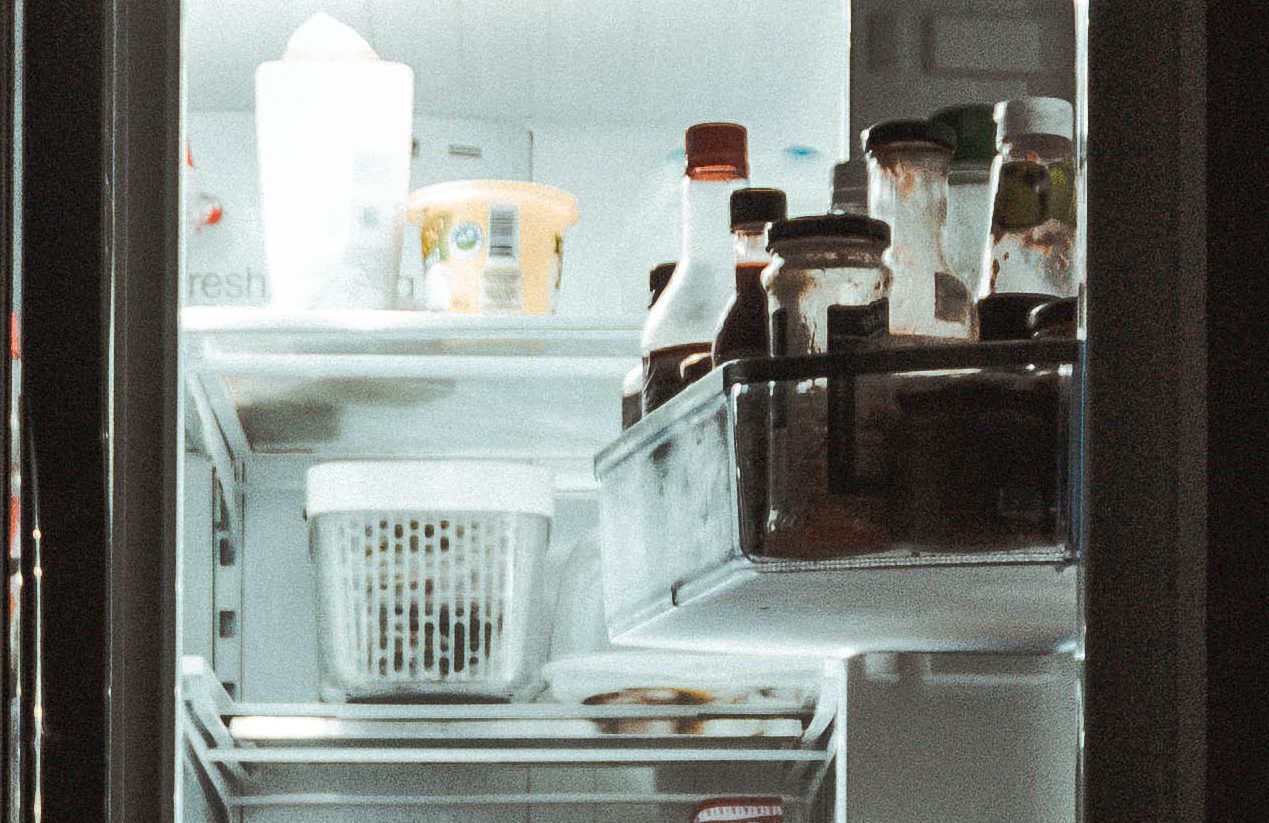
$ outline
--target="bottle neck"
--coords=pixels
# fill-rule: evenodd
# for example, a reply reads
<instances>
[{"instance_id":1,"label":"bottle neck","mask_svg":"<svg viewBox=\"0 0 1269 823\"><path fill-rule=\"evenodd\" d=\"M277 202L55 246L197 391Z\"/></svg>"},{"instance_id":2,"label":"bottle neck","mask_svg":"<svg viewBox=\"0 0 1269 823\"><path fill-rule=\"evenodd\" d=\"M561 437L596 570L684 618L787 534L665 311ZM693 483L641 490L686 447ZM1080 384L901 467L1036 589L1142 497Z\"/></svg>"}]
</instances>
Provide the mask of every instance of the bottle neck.
<instances>
[{"instance_id":1,"label":"bottle neck","mask_svg":"<svg viewBox=\"0 0 1269 823\"><path fill-rule=\"evenodd\" d=\"M867 186L862 186L853 187L834 190L830 212L834 214L853 214L867 216L868 212L867 201Z\"/></svg>"},{"instance_id":2,"label":"bottle neck","mask_svg":"<svg viewBox=\"0 0 1269 823\"><path fill-rule=\"evenodd\" d=\"M771 262L771 255L767 250L767 224L759 224L751 226L739 226L733 232L733 244L735 255L735 286L737 294L744 295L762 292L761 271Z\"/></svg>"},{"instance_id":3,"label":"bottle neck","mask_svg":"<svg viewBox=\"0 0 1269 823\"><path fill-rule=\"evenodd\" d=\"M732 254L732 240L729 224L731 192L745 185L746 181L738 176L706 179L696 179L685 175L682 185L682 247L680 260L709 261L730 261Z\"/></svg>"}]
</instances>

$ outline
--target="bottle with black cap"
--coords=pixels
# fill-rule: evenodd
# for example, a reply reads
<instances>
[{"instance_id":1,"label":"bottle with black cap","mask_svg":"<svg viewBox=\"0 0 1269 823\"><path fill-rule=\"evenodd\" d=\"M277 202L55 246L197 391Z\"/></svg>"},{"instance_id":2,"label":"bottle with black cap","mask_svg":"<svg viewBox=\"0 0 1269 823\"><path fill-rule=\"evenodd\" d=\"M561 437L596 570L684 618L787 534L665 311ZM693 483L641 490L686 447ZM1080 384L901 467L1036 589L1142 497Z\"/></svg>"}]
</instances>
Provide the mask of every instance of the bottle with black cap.
<instances>
[{"instance_id":1,"label":"bottle with black cap","mask_svg":"<svg viewBox=\"0 0 1269 823\"><path fill-rule=\"evenodd\" d=\"M941 109L931 117L932 121L949 125L956 133L956 147L949 166L945 251L954 272L974 295L977 291L978 282L989 262L988 248L991 229L993 198L991 179L992 162L996 152L996 125L991 104L983 103L953 106Z\"/></svg>"},{"instance_id":2,"label":"bottle with black cap","mask_svg":"<svg viewBox=\"0 0 1269 823\"><path fill-rule=\"evenodd\" d=\"M868 215L867 197L868 177L866 161L861 157L838 163L833 168L833 189L829 213L834 214L849 214Z\"/></svg>"},{"instance_id":3,"label":"bottle with black cap","mask_svg":"<svg viewBox=\"0 0 1269 823\"><path fill-rule=\"evenodd\" d=\"M643 381L643 364L639 363L632 367L623 380L621 410L622 408L622 430L627 429L641 418L641 397ZM666 262L654 267L649 274L649 310L653 307L667 286L676 262Z\"/></svg>"},{"instance_id":4,"label":"bottle with black cap","mask_svg":"<svg viewBox=\"0 0 1269 823\"><path fill-rule=\"evenodd\" d=\"M761 282L762 272L771 261L771 256L767 249L768 229L771 224L786 218L787 202L783 191L770 188L745 188L732 193L730 203L731 221L735 251L735 289L715 336L712 353L712 365L743 357L759 357L769 355L769 339L766 295Z\"/></svg>"},{"instance_id":5,"label":"bottle with black cap","mask_svg":"<svg viewBox=\"0 0 1269 823\"><path fill-rule=\"evenodd\" d=\"M869 181L868 198L869 215L891 226L891 266L894 276L890 305L890 329L893 334L958 339L974 339L975 333L970 292L948 262L942 245L947 206L949 164L956 144L955 132L944 124L921 120L895 120L876 124L867 130L865 137Z\"/></svg>"}]
</instances>

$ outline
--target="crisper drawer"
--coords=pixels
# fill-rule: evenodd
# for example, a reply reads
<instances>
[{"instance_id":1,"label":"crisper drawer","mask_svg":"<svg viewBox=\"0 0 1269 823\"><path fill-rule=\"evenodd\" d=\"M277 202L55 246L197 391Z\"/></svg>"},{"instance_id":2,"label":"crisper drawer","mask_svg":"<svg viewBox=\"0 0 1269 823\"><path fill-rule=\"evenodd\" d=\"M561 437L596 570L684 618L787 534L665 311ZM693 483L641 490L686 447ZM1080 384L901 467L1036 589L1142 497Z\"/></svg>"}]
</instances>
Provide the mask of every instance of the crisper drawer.
<instances>
[{"instance_id":1,"label":"crisper drawer","mask_svg":"<svg viewBox=\"0 0 1269 823\"><path fill-rule=\"evenodd\" d=\"M611 636L617 643L703 650L744 650L786 654L847 654L868 651L1051 651L1069 642L1076 632L1076 523L1078 344L1074 341L1037 341L872 347L837 354L726 363L631 428L595 458L600 487L606 616Z\"/></svg>"}]
</instances>

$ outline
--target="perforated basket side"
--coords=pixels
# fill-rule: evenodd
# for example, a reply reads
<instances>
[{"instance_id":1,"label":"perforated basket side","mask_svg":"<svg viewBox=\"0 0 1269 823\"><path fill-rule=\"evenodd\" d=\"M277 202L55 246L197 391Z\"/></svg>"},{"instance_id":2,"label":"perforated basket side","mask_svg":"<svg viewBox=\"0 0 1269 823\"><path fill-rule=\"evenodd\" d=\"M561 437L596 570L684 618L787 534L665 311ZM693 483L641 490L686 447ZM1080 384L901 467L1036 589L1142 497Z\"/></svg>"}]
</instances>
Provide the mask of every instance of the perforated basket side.
<instances>
[{"instance_id":1,"label":"perforated basket side","mask_svg":"<svg viewBox=\"0 0 1269 823\"><path fill-rule=\"evenodd\" d=\"M513 604L515 552L534 549L515 545L513 516L495 513L362 512L323 515L317 523L317 562L337 565L319 576L331 590L319 591L319 608L328 616L321 630L332 634L322 648L341 659L328 661L329 668L357 682L346 684L356 689L467 683L506 679L518 658L508 647L507 615Z\"/></svg>"}]
</instances>

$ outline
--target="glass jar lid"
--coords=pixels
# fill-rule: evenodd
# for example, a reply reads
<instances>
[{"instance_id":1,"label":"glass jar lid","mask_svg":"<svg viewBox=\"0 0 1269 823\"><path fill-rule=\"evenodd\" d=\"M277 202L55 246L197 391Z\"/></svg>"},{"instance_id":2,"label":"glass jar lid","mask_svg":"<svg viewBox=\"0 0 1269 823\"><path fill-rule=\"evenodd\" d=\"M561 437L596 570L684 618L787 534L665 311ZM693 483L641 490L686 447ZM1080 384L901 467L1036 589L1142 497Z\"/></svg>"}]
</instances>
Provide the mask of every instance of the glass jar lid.
<instances>
[{"instance_id":1,"label":"glass jar lid","mask_svg":"<svg viewBox=\"0 0 1269 823\"><path fill-rule=\"evenodd\" d=\"M951 161L958 162L991 161L996 151L997 125L993 115L994 105L983 103L952 106L940 110L931 117L931 121L944 124L952 128L956 135L956 146Z\"/></svg>"},{"instance_id":2,"label":"glass jar lid","mask_svg":"<svg viewBox=\"0 0 1269 823\"><path fill-rule=\"evenodd\" d=\"M866 151L871 152L879 146L900 142L919 142L932 143L954 151L957 144L956 132L952 127L944 123L927 120L892 120L880 122L869 127L865 133L864 142Z\"/></svg>"},{"instance_id":3,"label":"glass jar lid","mask_svg":"<svg viewBox=\"0 0 1269 823\"><path fill-rule=\"evenodd\" d=\"M884 247L890 245L890 228L887 223L860 215L846 214L827 214L792 218L775 222L768 232L768 250L772 250L783 241L817 238L862 241L879 244Z\"/></svg>"}]
</instances>

